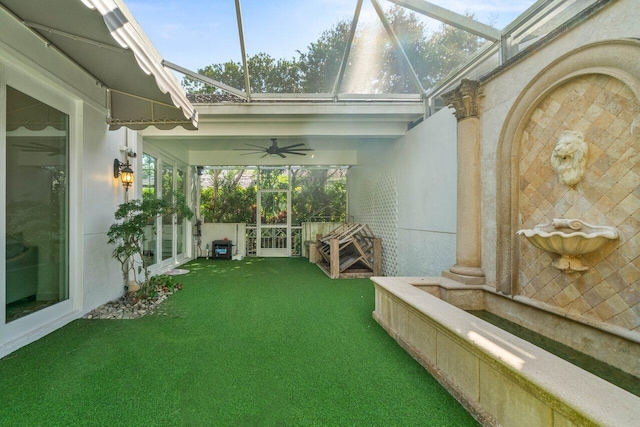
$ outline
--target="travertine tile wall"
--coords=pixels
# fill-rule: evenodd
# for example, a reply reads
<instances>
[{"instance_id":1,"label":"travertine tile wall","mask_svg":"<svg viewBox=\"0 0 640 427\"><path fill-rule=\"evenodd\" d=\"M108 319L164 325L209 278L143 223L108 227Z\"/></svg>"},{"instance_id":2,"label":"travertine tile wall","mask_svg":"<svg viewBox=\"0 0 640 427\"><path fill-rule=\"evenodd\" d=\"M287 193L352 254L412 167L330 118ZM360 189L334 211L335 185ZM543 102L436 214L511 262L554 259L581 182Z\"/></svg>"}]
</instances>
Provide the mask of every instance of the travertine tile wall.
<instances>
[{"instance_id":1,"label":"travertine tile wall","mask_svg":"<svg viewBox=\"0 0 640 427\"><path fill-rule=\"evenodd\" d=\"M622 236L619 240L607 245L601 251L581 257L590 270L582 273L564 274L550 264L555 256L534 247L524 238L520 239L519 278L519 293L538 301L581 315L640 333L640 107L631 89L620 81L605 75L595 74L574 78L558 88L539 103L526 126L521 146L520 161L519 205L522 228L531 228L536 225L550 222L553 218L576 218L592 224L615 226ZM587 170L583 180L572 189L560 183L550 164L550 156L560 133L565 130L582 131L589 146Z\"/></svg>"}]
</instances>

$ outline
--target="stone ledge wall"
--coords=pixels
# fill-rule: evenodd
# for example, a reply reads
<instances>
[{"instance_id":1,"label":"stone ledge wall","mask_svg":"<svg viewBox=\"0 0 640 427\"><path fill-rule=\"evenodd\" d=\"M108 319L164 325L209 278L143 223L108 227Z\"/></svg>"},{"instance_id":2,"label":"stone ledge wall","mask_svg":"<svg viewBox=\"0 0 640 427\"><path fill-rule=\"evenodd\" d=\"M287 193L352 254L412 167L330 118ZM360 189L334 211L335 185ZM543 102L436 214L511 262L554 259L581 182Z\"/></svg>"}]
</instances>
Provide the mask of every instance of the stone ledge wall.
<instances>
[{"instance_id":1,"label":"stone ledge wall","mask_svg":"<svg viewBox=\"0 0 640 427\"><path fill-rule=\"evenodd\" d=\"M639 398L557 357L417 288L410 283L412 278L393 277L373 278L375 286L375 309L373 317L404 349L426 369L483 425L533 426L635 425L640 416ZM417 278L423 286L428 283L437 284L443 278ZM598 390L598 399L593 399L594 390Z\"/></svg>"}]
</instances>

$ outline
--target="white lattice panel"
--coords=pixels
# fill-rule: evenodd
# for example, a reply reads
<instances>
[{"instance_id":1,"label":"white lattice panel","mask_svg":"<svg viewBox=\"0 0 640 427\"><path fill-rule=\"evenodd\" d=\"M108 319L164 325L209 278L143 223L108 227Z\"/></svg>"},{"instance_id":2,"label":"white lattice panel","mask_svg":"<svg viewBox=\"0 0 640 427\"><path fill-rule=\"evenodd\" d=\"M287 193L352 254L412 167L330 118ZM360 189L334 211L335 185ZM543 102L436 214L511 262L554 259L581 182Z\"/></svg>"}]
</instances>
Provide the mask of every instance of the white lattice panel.
<instances>
[{"instance_id":1,"label":"white lattice panel","mask_svg":"<svg viewBox=\"0 0 640 427\"><path fill-rule=\"evenodd\" d=\"M383 253L383 272L385 276L396 276L398 271L397 244L398 212L397 203L397 188L393 177L387 173L383 173L378 180L373 188L369 181L365 181L360 191L359 208L360 206L361 217L358 222L368 224L374 234L382 239Z\"/></svg>"}]
</instances>

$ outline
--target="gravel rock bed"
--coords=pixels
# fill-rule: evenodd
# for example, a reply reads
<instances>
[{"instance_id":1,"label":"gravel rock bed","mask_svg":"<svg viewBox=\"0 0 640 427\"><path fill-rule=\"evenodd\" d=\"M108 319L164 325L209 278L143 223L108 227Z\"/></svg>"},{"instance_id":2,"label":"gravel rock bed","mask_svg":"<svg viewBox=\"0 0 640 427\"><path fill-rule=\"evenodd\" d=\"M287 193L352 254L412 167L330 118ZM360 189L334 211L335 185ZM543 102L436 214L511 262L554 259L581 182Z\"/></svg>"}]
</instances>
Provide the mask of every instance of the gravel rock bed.
<instances>
[{"instance_id":1,"label":"gravel rock bed","mask_svg":"<svg viewBox=\"0 0 640 427\"><path fill-rule=\"evenodd\" d=\"M86 314L83 318L86 319L132 319L139 318L153 311L170 296L182 288L179 284L172 290L166 287L157 289L157 295L152 298L142 298L132 293L128 293L116 300L107 303Z\"/></svg>"}]
</instances>

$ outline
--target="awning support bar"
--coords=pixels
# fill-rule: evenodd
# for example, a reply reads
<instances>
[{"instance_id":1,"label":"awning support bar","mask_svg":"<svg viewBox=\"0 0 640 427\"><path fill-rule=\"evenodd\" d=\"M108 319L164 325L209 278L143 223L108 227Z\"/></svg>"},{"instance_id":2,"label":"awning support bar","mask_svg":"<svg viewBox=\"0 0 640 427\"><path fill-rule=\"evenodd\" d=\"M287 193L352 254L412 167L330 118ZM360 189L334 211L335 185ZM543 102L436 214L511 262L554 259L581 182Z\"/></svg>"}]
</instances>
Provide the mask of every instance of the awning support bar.
<instances>
[{"instance_id":1,"label":"awning support bar","mask_svg":"<svg viewBox=\"0 0 640 427\"><path fill-rule=\"evenodd\" d=\"M46 26L31 22L23 21L23 24L28 27L64 37L77 41L85 43L97 47L102 48L119 53L133 55L131 51L123 48L111 45L87 38Z\"/></svg>"},{"instance_id":2,"label":"awning support bar","mask_svg":"<svg viewBox=\"0 0 640 427\"><path fill-rule=\"evenodd\" d=\"M250 79L247 60L245 45L243 24L240 0L235 0L236 13L240 45L242 58L244 79L246 97L250 100L251 94L250 83Z\"/></svg>"},{"instance_id":3,"label":"awning support bar","mask_svg":"<svg viewBox=\"0 0 640 427\"><path fill-rule=\"evenodd\" d=\"M248 98L246 93L220 82L205 76L182 67L178 65L165 60L163 60L162 65L168 68L179 72L197 80L222 90L243 99L247 100Z\"/></svg>"}]
</instances>

